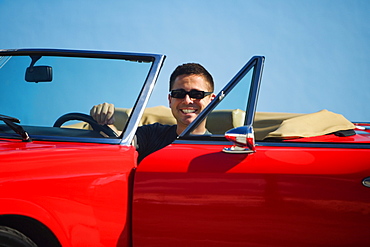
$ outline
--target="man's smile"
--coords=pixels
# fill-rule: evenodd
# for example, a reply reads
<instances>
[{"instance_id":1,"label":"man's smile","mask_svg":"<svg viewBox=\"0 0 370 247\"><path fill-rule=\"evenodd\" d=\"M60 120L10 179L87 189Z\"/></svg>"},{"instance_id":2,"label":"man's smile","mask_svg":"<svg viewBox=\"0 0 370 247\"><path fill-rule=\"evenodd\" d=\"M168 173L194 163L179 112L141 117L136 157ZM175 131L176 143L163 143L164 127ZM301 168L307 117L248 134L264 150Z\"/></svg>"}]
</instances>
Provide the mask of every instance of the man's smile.
<instances>
[{"instance_id":1,"label":"man's smile","mask_svg":"<svg viewBox=\"0 0 370 247\"><path fill-rule=\"evenodd\" d=\"M199 110L192 108L184 108L179 110L181 111L181 112L185 114L188 114L195 113Z\"/></svg>"}]
</instances>

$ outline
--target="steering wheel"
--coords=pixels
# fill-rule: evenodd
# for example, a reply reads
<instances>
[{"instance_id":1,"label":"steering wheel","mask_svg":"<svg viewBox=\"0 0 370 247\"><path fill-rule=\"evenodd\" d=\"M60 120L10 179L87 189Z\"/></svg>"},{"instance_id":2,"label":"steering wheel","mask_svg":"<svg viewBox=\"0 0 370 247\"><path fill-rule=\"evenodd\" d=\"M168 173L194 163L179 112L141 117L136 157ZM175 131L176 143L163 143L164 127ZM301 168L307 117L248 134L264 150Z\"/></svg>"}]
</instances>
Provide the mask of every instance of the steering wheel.
<instances>
[{"instance_id":1,"label":"steering wheel","mask_svg":"<svg viewBox=\"0 0 370 247\"><path fill-rule=\"evenodd\" d=\"M103 132L110 137L118 137L118 134L111 129L111 128L106 125L100 125L90 116L86 114L80 113L67 113L58 118L54 124L53 127L61 127L65 122L73 120L77 120L87 122L91 126L93 130L99 132Z\"/></svg>"}]
</instances>

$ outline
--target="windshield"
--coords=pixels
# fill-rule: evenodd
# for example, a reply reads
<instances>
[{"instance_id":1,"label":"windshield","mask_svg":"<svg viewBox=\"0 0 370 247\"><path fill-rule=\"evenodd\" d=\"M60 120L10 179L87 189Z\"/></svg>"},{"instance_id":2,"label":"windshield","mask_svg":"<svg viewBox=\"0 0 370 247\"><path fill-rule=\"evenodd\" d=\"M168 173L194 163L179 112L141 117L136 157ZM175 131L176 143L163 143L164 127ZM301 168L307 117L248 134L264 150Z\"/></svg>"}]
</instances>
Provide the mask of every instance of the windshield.
<instances>
[{"instance_id":1,"label":"windshield","mask_svg":"<svg viewBox=\"0 0 370 247\"><path fill-rule=\"evenodd\" d=\"M0 114L20 119L22 126L52 127L56 120L64 114L74 112L88 114L93 105L108 102L128 108L133 108L147 78L152 66L152 62L140 62L133 59L132 60L84 57L77 57L75 53L73 57L45 55L41 56L29 55L4 56L0 57ZM63 125L72 126L77 122L69 121ZM119 128L124 129L125 125Z\"/></svg>"}]
</instances>

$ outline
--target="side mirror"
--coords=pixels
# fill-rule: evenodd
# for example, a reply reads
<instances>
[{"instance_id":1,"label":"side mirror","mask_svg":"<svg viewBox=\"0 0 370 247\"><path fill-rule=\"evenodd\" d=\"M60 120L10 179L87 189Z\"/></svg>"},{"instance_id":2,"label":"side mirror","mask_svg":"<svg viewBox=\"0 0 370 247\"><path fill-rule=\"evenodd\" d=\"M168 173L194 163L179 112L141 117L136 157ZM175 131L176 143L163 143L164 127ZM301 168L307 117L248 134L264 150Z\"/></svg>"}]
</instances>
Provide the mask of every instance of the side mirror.
<instances>
[{"instance_id":1,"label":"side mirror","mask_svg":"<svg viewBox=\"0 0 370 247\"><path fill-rule=\"evenodd\" d=\"M35 83L42 82L51 82L52 80L52 67L48 66L31 66L26 69L25 80L28 82L37 82Z\"/></svg>"},{"instance_id":2,"label":"side mirror","mask_svg":"<svg viewBox=\"0 0 370 247\"><path fill-rule=\"evenodd\" d=\"M249 126L243 126L232 129L226 132L225 135L226 139L227 139L235 144L233 146L229 148L224 148L223 151L227 153L253 153L256 151L255 148L255 140L253 128L250 124Z\"/></svg>"}]
</instances>

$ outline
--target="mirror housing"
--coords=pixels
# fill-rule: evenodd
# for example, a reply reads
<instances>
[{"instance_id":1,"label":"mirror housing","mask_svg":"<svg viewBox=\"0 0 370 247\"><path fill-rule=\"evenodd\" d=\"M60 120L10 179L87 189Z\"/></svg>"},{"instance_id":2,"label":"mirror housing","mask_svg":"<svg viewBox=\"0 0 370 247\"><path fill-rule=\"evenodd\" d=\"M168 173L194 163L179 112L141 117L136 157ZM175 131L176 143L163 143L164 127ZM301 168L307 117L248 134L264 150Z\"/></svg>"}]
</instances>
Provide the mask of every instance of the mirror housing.
<instances>
[{"instance_id":1,"label":"mirror housing","mask_svg":"<svg viewBox=\"0 0 370 247\"><path fill-rule=\"evenodd\" d=\"M230 141L234 143L234 146L233 146L229 148L224 148L223 151L227 153L253 153L256 151L255 148L255 140L253 127L250 125L248 126L243 126L235 128L230 130L225 133L225 138Z\"/></svg>"},{"instance_id":2,"label":"mirror housing","mask_svg":"<svg viewBox=\"0 0 370 247\"><path fill-rule=\"evenodd\" d=\"M31 66L26 69L25 78L25 80L28 82L36 82L34 83L43 82L51 82L52 80L52 67L48 66Z\"/></svg>"}]
</instances>

